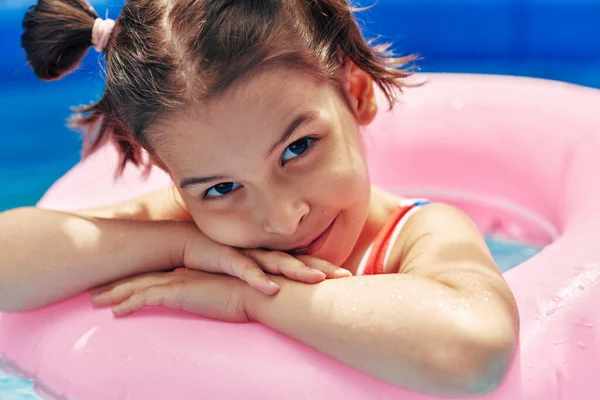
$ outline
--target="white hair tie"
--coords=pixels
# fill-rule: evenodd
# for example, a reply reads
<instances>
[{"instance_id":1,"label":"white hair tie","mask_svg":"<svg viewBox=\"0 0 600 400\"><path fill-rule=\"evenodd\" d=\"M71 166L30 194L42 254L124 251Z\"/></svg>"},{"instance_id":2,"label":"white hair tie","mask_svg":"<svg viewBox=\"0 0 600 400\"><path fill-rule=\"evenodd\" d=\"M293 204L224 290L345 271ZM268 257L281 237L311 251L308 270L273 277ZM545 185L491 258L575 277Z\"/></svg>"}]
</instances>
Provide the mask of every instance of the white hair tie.
<instances>
[{"instance_id":1,"label":"white hair tie","mask_svg":"<svg viewBox=\"0 0 600 400\"><path fill-rule=\"evenodd\" d=\"M105 48L111 35L115 25L115 21L111 19L105 19L97 18L94 23L92 30L92 44L97 52L102 52Z\"/></svg>"}]
</instances>

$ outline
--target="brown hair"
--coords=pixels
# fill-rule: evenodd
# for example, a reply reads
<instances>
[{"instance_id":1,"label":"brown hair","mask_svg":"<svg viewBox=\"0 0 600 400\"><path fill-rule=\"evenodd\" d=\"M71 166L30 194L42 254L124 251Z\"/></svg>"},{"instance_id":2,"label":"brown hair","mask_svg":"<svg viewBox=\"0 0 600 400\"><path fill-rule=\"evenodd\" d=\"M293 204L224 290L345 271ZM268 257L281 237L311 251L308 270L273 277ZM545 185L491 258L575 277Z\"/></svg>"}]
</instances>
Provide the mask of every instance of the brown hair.
<instances>
[{"instance_id":1,"label":"brown hair","mask_svg":"<svg viewBox=\"0 0 600 400\"><path fill-rule=\"evenodd\" d=\"M127 163L149 166L143 157L142 148L152 152L146 133L150 126L176 108L221 94L241 78L267 65L280 64L309 72L317 79L340 85L340 68L347 58L371 75L393 107L396 92L405 86L403 79L410 74L401 68L413 57L394 58L386 45L373 46L364 39L352 12L357 11L344 0L129 0L123 8L104 53L106 58L106 87L102 98L95 104L79 109L72 124L85 133L84 156L95 150L108 139L115 140L121 153L120 173ZM22 45L37 76L44 80L58 79L73 70L91 46L92 27L98 15L85 0L40 0L26 12L23 25Z\"/></svg>"}]
</instances>

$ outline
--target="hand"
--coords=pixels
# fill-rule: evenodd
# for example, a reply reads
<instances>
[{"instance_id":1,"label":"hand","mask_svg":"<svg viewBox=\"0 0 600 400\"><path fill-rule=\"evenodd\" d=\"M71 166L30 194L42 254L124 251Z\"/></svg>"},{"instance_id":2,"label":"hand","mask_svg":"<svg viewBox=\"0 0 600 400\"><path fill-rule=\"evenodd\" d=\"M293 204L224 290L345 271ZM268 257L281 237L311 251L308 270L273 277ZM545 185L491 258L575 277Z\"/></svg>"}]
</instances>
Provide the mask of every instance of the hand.
<instances>
[{"instance_id":1,"label":"hand","mask_svg":"<svg viewBox=\"0 0 600 400\"><path fill-rule=\"evenodd\" d=\"M251 250L240 250L214 242L197 229L194 224L195 230L189 240L187 240L180 254L181 259L173 266L184 266L191 269L217 273L223 273L240 278L251 286L267 295L275 295L279 290L279 286L267 277L266 272L276 275L283 275L290 279L306 283L317 283L329 278L339 278L351 276L350 272L342 268L337 267L323 260L314 257L303 255L295 257L284 252L255 249Z\"/></svg>"},{"instance_id":2,"label":"hand","mask_svg":"<svg viewBox=\"0 0 600 400\"><path fill-rule=\"evenodd\" d=\"M128 278L93 290L91 300L94 306L99 307L115 305L112 310L115 316L124 316L148 306L161 306L171 309L177 309L193 313L203 317L231 322L250 322L245 300L250 287L235 277L208 273L186 269L179 269L169 272L151 273Z\"/></svg>"}]
</instances>

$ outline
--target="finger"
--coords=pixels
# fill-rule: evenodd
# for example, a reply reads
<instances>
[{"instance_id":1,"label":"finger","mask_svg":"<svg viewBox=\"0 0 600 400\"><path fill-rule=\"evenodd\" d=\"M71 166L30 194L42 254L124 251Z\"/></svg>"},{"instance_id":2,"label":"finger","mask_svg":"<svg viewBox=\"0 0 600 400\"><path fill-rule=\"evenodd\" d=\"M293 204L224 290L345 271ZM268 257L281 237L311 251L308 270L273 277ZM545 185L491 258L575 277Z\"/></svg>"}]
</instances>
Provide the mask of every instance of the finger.
<instances>
[{"instance_id":1,"label":"finger","mask_svg":"<svg viewBox=\"0 0 600 400\"><path fill-rule=\"evenodd\" d=\"M171 274L164 273L162 274L149 274L126 279L110 285L103 291L97 291L92 295L90 299L93 305L99 307L120 303L131 297L132 295L149 287L169 283L173 279Z\"/></svg>"},{"instance_id":2,"label":"finger","mask_svg":"<svg viewBox=\"0 0 600 400\"><path fill-rule=\"evenodd\" d=\"M95 287L89 290L89 293L92 295L103 293L110 290L116 286L126 281L126 279L125 279L105 284Z\"/></svg>"},{"instance_id":3,"label":"finger","mask_svg":"<svg viewBox=\"0 0 600 400\"><path fill-rule=\"evenodd\" d=\"M296 257L306 265L310 267L318 270L324 273L328 279L340 278L352 276L351 272L343 268L339 267L324 260L314 257L305 255L301 255Z\"/></svg>"},{"instance_id":4,"label":"finger","mask_svg":"<svg viewBox=\"0 0 600 400\"><path fill-rule=\"evenodd\" d=\"M113 314L118 317L127 315L150 306L161 306L172 309L181 309L181 302L182 284L162 284L164 285L151 286L134 294L120 304L112 308Z\"/></svg>"},{"instance_id":5,"label":"finger","mask_svg":"<svg viewBox=\"0 0 600 400\"><path fill-rule=\"evenodd\" d=\"M251 250L249 254L261 267L269 273L283 275L290 279L306 283L317 283L326 279L325 274L318 270L310 268L300 260L286 253L277 251L255 250Z\"/></svg>"},{"instance_id":6,"label":"finger","mask_svg":"<svg viewBox=\"0 0 600 400\"><path fill-rule=\"evenodd\" d=\"M201 240L197 246L195 241L190 241L184 252L184 264L189 268L216 273L223 273L237 277L246 282L252 287L267 295L273 295L277 293L280 288L275 282L271 281L257 264L251 258L234 248L209 241L207 246L206 239L198 236Z\"/></svg>"},{"instance_id":7,"label":"finger","mask_svg":"<svg viewBox=\"0 0 600 400\"><path fill-rule=\"evenodd\" d=\"M265 273L253 259L245 254L233 249L232 249L221 256L219 263L220 268L223 272L233 276L235 276L246 282L252 287L262 292L267 295L273 295L279 292L280 287L276 283L269 279Z\"/></svg>"}]
</instances>

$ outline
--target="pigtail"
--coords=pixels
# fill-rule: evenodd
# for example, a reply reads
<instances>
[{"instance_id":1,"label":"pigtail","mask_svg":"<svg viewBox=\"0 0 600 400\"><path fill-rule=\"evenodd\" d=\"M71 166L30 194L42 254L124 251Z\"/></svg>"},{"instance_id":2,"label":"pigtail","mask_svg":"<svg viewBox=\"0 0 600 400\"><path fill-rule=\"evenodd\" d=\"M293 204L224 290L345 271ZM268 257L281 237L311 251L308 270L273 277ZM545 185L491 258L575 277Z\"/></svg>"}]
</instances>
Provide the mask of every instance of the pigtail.
<instances>
[{"instance_id":1,"label":"pigtail","mask_svg":"<svg viewBox=\"0 0 600 400\"><path fill-rule=\"evenodd\" d=\"M84 0L39 0L37 4L29 8L25 15L23 22L24 31L21 37L21 44L26 54L28 62L38 77L42 80L49 81L58 79L74 70L92 45L92 29L98 15L90 5Z\"/></svg>"},{"instance_id":2,"label":"pigtail","mask_svg":"<svg viewBox=\"0 0 600 400\"><path fill-rule=\"evenodd\" d=\"M24 31L21 38L21 44L27 56L27 60L37 76L44 81L56 80L70 73L76 68L92 45L99 51L104 50L111 36L114 20L101 20L91 5L84 0L39 0L37 4L29 8L23 20ZM117 177L122 173L127 163L131 162L135 165L149 167L144 159L142 148L135 141L132 134L109 101L109 97L106 91L101 100L94 104L77 108L74 115L70 120L70 127L80 131L84 136L82 153L83 159L110 141L114 142L120 154L120 160L116 172Z\"/></svg>"}]
</instances>

